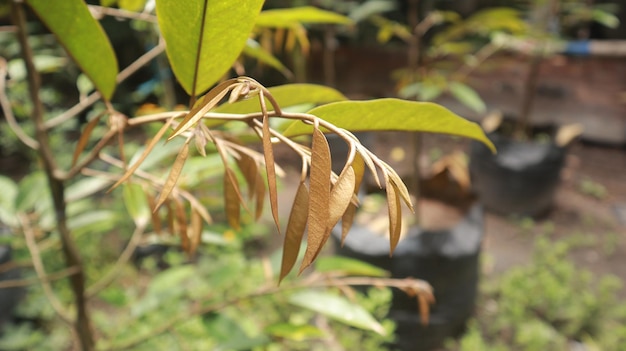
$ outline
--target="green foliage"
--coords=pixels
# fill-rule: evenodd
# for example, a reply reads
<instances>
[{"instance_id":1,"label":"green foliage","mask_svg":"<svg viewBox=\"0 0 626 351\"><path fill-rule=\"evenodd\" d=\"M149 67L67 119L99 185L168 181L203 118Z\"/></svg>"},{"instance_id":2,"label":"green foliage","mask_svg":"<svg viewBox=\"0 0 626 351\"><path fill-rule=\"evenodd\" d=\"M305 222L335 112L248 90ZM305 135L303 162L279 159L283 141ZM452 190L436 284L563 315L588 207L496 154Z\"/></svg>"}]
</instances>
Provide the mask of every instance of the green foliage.
<instances>
[{"instance_id":1,"label":"green foliage","mask_svg":"<svg viewBox=\"0 0 626 351\"><path fill-rule=\"evenodd\" d=\"M352 20L346 17L333 12L323 10L313 7L295 7L297 8L274 9L261 12L256 21L256 25L263 27L282 28L292 28L297 25L304 23L318 23L347 24L351 24Z\"/></svg>"},{"instance_id":2,"label":"green foliage","mask_svg":"<svg viewBox=\"0 0 626 351\"><path fill-rule=\"evenodd\" d=\"M619 301L619 293L624 284L615 276L595 277L590 271L576 267L566 255L579 244L571 240L552 241L542 236L537 239L532 262L528 266L513 268L499 278L489 282L486 286L486 295L483 299L477 320L470 324L469 332L457 343L454 349L463 350L479 349L484 350L502 350L506 349L523 351L556 350L569 350L570 342L578 342L591 349L612 350L625 349L626 342L626 308Z\"/></svg>"},{"instance_id":3,"label":"green foliage","mask_svg":"<svg viewBox=\"0 0 626 351\"><path fill-rule=\"evenodd\" d=\"M167 45L167 53L171 67L178 81L188 94L194 97L205 91L222 77L242 51L253 27L262 5L263 1L259 0L245 1L235 5L228 1L211 2L207 0L195 0L191 1L157 1L157 12L160 28Z\"/></svg>"},{"instance_id":4,"label":"green foliage","mask_svg":"<svg viewBox=\"0 0 626 351\"><path fill-rule=\"evenodd\" d=\"M107 37L97 21L91 15L83 0L66 0L59 2L43 0L28 0L26 2L55 35L81 69L90 79L106 100L111 98L116 86L116 77L118 68L115 54Z\"/></svg>"},{"instance_id":5,"label":"green foliage","mask_svg":"<svg viewBox=\"0 0 626 351\"><path fill-rule=\"evenodd\" d=\"M391 130L428 132L455 135L475 139L482 142L494 151L496 150L478 125L461 118L445 108L437 104L425 102L416 102L387 98L369 101L350 101L331 103L313 109L308 112L317 116L341 128L353 131ZM285 128L284 134L290 136L312 132L312 126L294 122Z\"/></svg>"}]
</instances>

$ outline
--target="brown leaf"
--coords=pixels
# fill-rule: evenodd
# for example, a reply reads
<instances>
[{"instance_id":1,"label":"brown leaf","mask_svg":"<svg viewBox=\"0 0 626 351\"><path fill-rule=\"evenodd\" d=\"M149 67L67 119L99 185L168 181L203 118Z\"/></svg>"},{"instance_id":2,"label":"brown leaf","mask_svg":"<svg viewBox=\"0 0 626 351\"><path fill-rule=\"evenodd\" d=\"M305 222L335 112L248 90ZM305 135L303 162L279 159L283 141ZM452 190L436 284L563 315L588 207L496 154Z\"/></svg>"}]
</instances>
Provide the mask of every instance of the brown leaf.
<instances>
[{"instance_id":1,"label":"brown leaf","mask_svg":"<svg viewBox=\"0 0 626 351\"><path fill-rule=\"evenodd\" d=\"M170 126L172 124L173 118L169 118L163 126L151 140L146 147L144 151L139 158L125 173L110 189L109 191L113 190L129 178L136 171L152 150Z\"/></svg>"},{"instance_id":2,"label":"brown leaf","mask_svg":"<svg viewBox=\"0 0 626 351\"><path fill-rule=\"evenodd\" d=\"M352 226L356 213L357 206L355 204L351 203L350 203L346 211L342 217L342 229L341 246L342 248L345 242L345 239L349 231Z\"/></svg>"},{"instance_id":3,"label":"brown leaf","mask_svg":"<svg viewBox=\"0 0 626 351\"><path fill-rule=\"evenodd\" d=\"M262 134L262 139L264 154L268 184L271 212L278 232L280 233L280 229L278 213L278 196L276 182L276 176L275 163L269 125L269 118L266 114L263 119ZM264 99L263 94L260 94L260 99Z\"/></svg>"},{"instance_id":4,"label":"brown leaf","mask_svg":"<svg viewBox=\"0 0 626 351\"><path fill-rule=\"evenodd\" d=\"M330 231L338 223L351 201L354 193L355 183L355 173L353 167L348 165L341 173L337 181L333 187L330 194L328 228Z\"/></svg>"},{"instance_id":5,"label":"brown leaf","mask_svg":"<svg viewBox=\"0 0 626 351\"><path fill-rule=\"evenodd\" d=\"M390 256L392 254L396 247L399 241L401 232L402 215L400 205L400 198L398 195L398 189L394 182L390 178L386 177L386 188L388 208L389 222Z\"/></svg>"},{"instance_id":6,"label":"brown leaf","mask_svg":"<svg viewBox=\"0 0 626 351\"><path fill-rule=\"evenodd\" d=\"M378 175L378 172L373 162L373 161L369 155L366 151L361 151L358 147L357 150L359 150L359 153L362 157L364 161L364 162L368 167L373 175L375 181L379 188L382 188L382 183L381 185L380 179Z\"/></svg>"},{"instance_id":7,"label":"brown leaf","mask_svg":"<svg viewBox=\"0 0 626 351\"><path fill-rule=\"evenodd\" d=\"M175 216L176 229L181 240L181 248L186 252L190 252L190 245L188 233L188 224L184 203L180 200L176 198L174 202Z\"/></svg>"},{"instance_id":8,"label":"brown leaf","mask_svg":"<svg viewBox=\"0 0 626 351\"><path fill-rule=\"evenodd\" d=\"M151 211L151 217L153 229L155 233L160 234L162 231L162 224L161 219L158 212L157 211L153 211L152 213ZM149 208L155 208L156 200L150 193L146 192L146 195Z\"/></svg>"},{"instance_id":9,"label":"brown leaf","mask_svg":"<svg viewBox=\"0 0 626 351\"><path fill-rule=\"evenodd\" d=\"M189 153L189 138L183 146L182 150L180 151L175 160L171 170L161 192L157 201L156 207L152 210L155 211L160 207L170 194L177 182Z\"/></svg>"},{"instance_id":10,"label":"brown leaf","mask_svg":"<svg viewBox=\"0 0 626 351\"><path fill-rule=\"evenodd\" d=\"M256 194L255 195L256 199L255 210L255 219L258 220L261 216L263 212L265 195L266 189L263 178L259 172L256 176L255 186L255 190Z\"/></svg>"},{"instance_id":11,"label":"brown leaf","mask_svg":"<svg viewBox=\"0 0 626 351\"><path fill-rule=\"evenodd\" d=\"M168 227L168 232L169 230L170 235L174 235L176 231L175 230L175 209L172 205L172 200L171 202L169 198L165 203L166 208L167 212L166 219Z\"/></svg>"},{"instance_id":12,"label":"brown leaf","mask_svg":"<svg viewBox=\"0 0 626 351\"><path fill-rule=\"evenodd\" d=\"M201 215L196 211L192 207L191 216L190 251L192 254L196 251L198 246L201 241L203 223L203 219Z\"/></svg>"},{"instance_id":13,"label":"brown leaf","mask_svg":"<svg viewBox=\"0 0 626 351\"><path fill-rule=\"evenodd\" d=\"M365 168L364 160L361 154L357 152L351 165L354 171L355 175L355 177L354 194L358 194L358 192L364 176Z\"/></svg>"},{"instance_id":14,"label":"brown leaf","mask_svg":"<svg viewBox=\"0 0 626 351\"><path fill-rule=\"evenodd\" d=\"M240 195L238 195L239 191L237 182L231 169L226 167L225 171L224 180L224 189L225 209L229 225L236 230L240 230Z\"/></svg>"},{"instance_id":15,"label":"brown leaf","mask_svg":"<svg viewBox=\"0 0 626 351\"><path fill-rule=\"evenodd\" d=\"M308 190L304 182L301 182L297 190L292 207L288 222L284 239L281 269L279 281L282 281L285 276L289 274L294 265L299 253L302 239L306 227L309 205L309 197Z\"/></svg>"},{"instance_id":16,"label":"brown leaf","mask_svg":"<svg viewBox=\"0 0 626 351\"><path fill-rule=\"evenodd\" d=\"M92 119L86 126L79 139L75 150L73 155L72 162L71 166L74 167L80 155L86 146L92 133L94 129L97 125L100 119L104 115L104 111Z\"/></svg>"},{"instance_id":17,"label":"brown leaf","mask_svg":"<svg viewBox=\"0 0 626 351\"><path fill-rule=\"evenodd\" d=\"M211 224L212 223L212 219L209 213L206 209L200 202L200 201L191 195L186 193L182 193L181 196L187 200L190 204L193 210L197 211L198 213L204 220L207 224Z\"/></svg>"},{"instance_id":18,"label":"brown leaf","mask_svg":"<svg viewBox=\"0 0 626 351\"><path fill-rule=\"evenodd\" d=\"M419 309L420 317L422 325L428 325L429 323L429 316L430 304L426 296L422 293L417 292L417 296Z\"/></svg>"},{"instance_id":19,"label":"brown leaf","mask_svg":"<svg viewBox=\"0 0 626 351\"><path fill-rule=\"evenodd\" d=\"M327 140L322 132L316 127L314 130L313 136L310 173L310 191L309 204L308 225L307 248L300 269L300 273L313 262L330 233L328 228L330 193L331 161L330 151Z\"/></svg>"},{"instance_id":20,"label":"brown leaf","mask_svg":"<svg viewBox=\"0 0 626 351\"><path fill-rule=\"evenodd\" d=\"M400 177L395 171L395 170L388 165L384 163L386 170L387 174L391 179L391 180L396 187L396 189L409 209L414 213L414 209L411 201L409 192L404 183Z\"/></svg>"},{"instance_id":21,"label":"brown leaf","mask_svg":"<svg viewBox=\"0 0 626 351\"><path fill-rule=\"evenodd\" d=\"M224 96L228 93L229 89L228 89L232 84L237 82L236 77L225 81L219 84L208 92L203 98L201 102L194 106L180 123L168 140L171 140L182 133L186 131L198 122L208 112L218 104Z\"/></svg>"},{"instance_id":22,"label":"brown leaf","mask_svg":"<svg viewBox=\"0 0 626 351\"><path fill-rule=\"evenodd\" d=\"M257 183L258 167L256 162L251 156L244 153L239 153L239 158L236 159L236 162L245 180L248 187L248 199L251 199L255 196Z\"/></svg>"}]
</instances>

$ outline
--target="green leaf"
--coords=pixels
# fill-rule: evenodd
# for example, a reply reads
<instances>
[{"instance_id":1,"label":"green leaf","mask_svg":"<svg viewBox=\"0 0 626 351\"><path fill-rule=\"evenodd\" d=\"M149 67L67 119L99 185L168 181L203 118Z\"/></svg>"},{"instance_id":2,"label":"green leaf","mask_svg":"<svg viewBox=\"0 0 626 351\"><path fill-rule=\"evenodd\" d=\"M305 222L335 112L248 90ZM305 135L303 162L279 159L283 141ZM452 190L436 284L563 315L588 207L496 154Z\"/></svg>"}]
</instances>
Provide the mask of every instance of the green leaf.
<instances>
[{"instance_id":1,"label":"green leaf","mask_svg":"<svg viewBox=\"0 0 626 351\"><path fill-rule=\"evenodd\" d=\"M320 272L340 272L349 275L379 277L384 277L389 275L387 271L378 267L362 261L350 258L337 256L326 256L318 258L318 259L315 265L316 270Z\"/></svg>"},{"instance_id":2,"label":"green leaf","mask_svg":"<svg viewBox=\"0 0 626 351\"><path fill-rule=\"evenodd\" d=\"M391 98L364 101L344 101L331 103L317 107L308 112L329 122L338 127L353 131L378 131L389 130L439 133L465 137L477 140L483 143L495 153L495 148L490 140L486 136L479 125L462 118L442 106L434 103L409 101ZM311 134L313 130L312 126L295 120L284 130L283 134L288 137L305 134Z\"/></svg>"},{"instance_id":3,"label":"green leaf","mask_svg":"<svg viewBox=\"0 0 626 351\"><path fill-rule=\"evenodd\" d=\"M247 43L243 50L243 54L249 57L255 58L260 62L265 64L277 70L283 74L286 78L291 78L293 75L290 70L281 63L278 59L269 52L260 46L258 42L252 39L248 39Z\"/></svg>"},{"instance_id":4,"label":"green leaf","mask_svg":"<svg viewBox=\"0 0 626 351\"><path fill-rule=\"evenodd\" d=\"M345 96L336 90L325 86L312 84L288 84L269 88L269 91L281 108L309 103L320 104L332 102L348 100ZM217 107L213 112L242 114L251 113L260 111L260 104L258 99L249 99L230 104L224 104ZM269 100L266 99L268 108L271 107Z\"/></svg>"},{"instance_id":5,"label":"green leaf","mask_svg":"<svg viewBox=\"0 0 626 351\"><path fill-rule=\"evenodd\" d=\"M260 13L256 21L256 26L275 28L290 28L297 24L312 23L323 23L348 25L354 23L351 19L342 15L329 11L322 10L318 8L309 6L303 7L266 10Z\"/></svg>"},{"instance_id":6,"label":"green leaf","mask_svg":"<svg viewBox=\"0 0 626 351\"><path fill-rule=\"evenodd\" d=\"M380 14L391 11L395 10L397 8L397 4L395 2L384 0L370 0L361 4L354 9L349 13L349 17L356 22L362 21L374 15Z\"/></svg>"},{"instance_id":7,"label":"green leaf","mask_svg":"<svg viewBox=\"0 0 626 351\"><path fill-rule=\"evenodd\" d=\"M295 305L311 310L348 325L358 328L372 331L384 335L385 331L382 325L368 312L361 306L342 297L325 292L309 290L296 293L289 298L289 302Z\"/></svg>"},{"instance_id":8,"label":"green leaf","mask_svg":"<svg viewBox=\"0 0 626 351\"><path fill-rule=\"evenodd\" d=\"M118 65L114 51L104 31L97 21L92 17L86 4L83 0L65 0L61 1L39 0L26 0L27 4L32 8L37 15L54 34L83 72L89 77L105 100L109 100L112 96L116 86L116 76L118 72Z\"/></svg>"},{"instance_id":9,"label":"green leaf","mask_svg":"<svg viewBox=\"0 0 626 351\"><path fill-rule=\"evenodd\" d=\"M115 212L107 210L96 210L92 211L88 211L72 217L68 221L68 226L72 231L73 235L78 236L89 234L103 233L115 229L117 217Z\"/></svg>"},{"instance_id":10,"label":"green leaf","mask_svg":"<svg viewBox=\"0 0 626 351\"><path fill-rule=\"evenodd\" d=\"M145 225L151 218L149 205L143 188L139 184L131 183L124 183L123 194L124 203L130 216L131 216L137 225Z\"/></svg>"},{"instance_id":11,"label":"green leaf","mask_svg":"<svg viewBox=\"0 0 626 351\"><path fill-rule=\"evenodd\" d=\"M0 222L12 227L17 227L18 223L17 223L15 207L15 201L18 194L18 186L13 180L9 178L4 176L0 176L0 189L2 189L2 196L0 196Z\"/></svg>"},{"instance_id":12,"label":"green leaf","mask_svg":"<svg viewBox=\"0 0 626 351\"><path fill-rule=\"evenodd\" d=\"M451 94L462 103L473 110L478 113L483 113L487 110L484 102L476 91L472 88L465 84L458 82L451 82L448 87Z\"/></svg>"},{"instance_id":13,"label":"green leaf","mask_svg":"<svg viewBox=\"0 0 626 351\"><path fill-rule=\"evenodd\" d=\"M593 20L609 28L613 29L619 27L620 21L618 17L611 13L598 8L592 9L592 16Z\"/></svg>"},{"instance_id":14,"label":"green leaf","mask_svg":"<svg viewBox=\"0 0 626 351\"><path fill-rule=\"evenodd\" d=\"M320 338L325 335L323 331L311 325L306 324L304 325L299 325L288 323L281 323L272 325L266 328L265 332L272 336L291 340L296 341L304 341L310 339Z\"/></svg>"},{"instance_id":15,"label":"green leaf","mask_svg":"<svg viewBox=\"0 0 626 351\"><path fill-rule=\"evenodd\" d=\"M156 4L159 26L167 44L166 51L174 73L180 84L189 95L196 96L205 91L220 79L229 69L242 51L250 35L256 19L264 0L250 0L241 2L198 0L175 1L159 0Z\"/></svg>"},{"instance_id":16,"label":"green leaf","mask_svg":"<svg viewBox=\"0 0 626 351\"><path fill-rule=\"evenodd\" d=\"M30 174L20 181L19 186L19 192L16 198L15 203L16 210L20 212L29 211L36 207L46 206L40 202L50 203L49 192L47 185L46 177L43 172L36 172Z\"/></svg>"}]
</instances>

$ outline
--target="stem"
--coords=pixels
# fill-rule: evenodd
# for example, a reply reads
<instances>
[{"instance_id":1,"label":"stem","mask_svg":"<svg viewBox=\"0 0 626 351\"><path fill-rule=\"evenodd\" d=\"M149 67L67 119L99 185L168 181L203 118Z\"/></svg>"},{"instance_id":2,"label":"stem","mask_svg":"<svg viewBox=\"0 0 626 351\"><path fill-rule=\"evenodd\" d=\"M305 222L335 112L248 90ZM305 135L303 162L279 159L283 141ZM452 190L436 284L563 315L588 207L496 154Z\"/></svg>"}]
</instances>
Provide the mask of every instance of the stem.
<instances>
[{"instance_id":1,"label":"stem","mask_svg":"<svg viewBox=\"0 0 626 351\"><path fill-rule=\"evenodd\" d=\"M542 56L534 56L529 66L527 77L524 83L522 102L519 119L515 129L514 136L520 139L526 139L528 136L528 127L530 118L530 114L536 93L535 93L538 81L540 64L542 60Z\"/></svg>"},{"instance_id":2,"label":"stem","mask_svg":"<svg viewBox=\"0 0 626 351\"><path fill-rule=\"evenodd\" d=\"M11 1L14 22L18 29L17 34L26 68L29 86L29 92L33 105L31 117L36 129L36 138L39 144L38 152L44 168L52 196L56 217L56 223L62 245L62 250L67 267L76 267L77 272L69 278L72 292L74 296L76 311L76 319L74 323L74 328L83 350L89 351L94 349L94 338L84 293L85 283L84 266L67 224L67 217L65 199L65 185L57 176L58 171L48 137L47 129L44 122L44 112L43 105L39 97L40 83L40 77L34 65L33 54L28 44L26 29L26 17L22 5Z\"/></svg>"},{"instance_id":3,"label":"stem","mask_svg":"<svg viewBox=\"0 0 626 351\"><path fill-rule=\"evenodd\" d=\"M418 71L420 64L420 49L422 34L417 28L419 24L419 0L409 0L408 21L409 27L413 30L413 34L409 42L408 53L408 60L410 76L410 81L415 83L419 78ZM413 195L415 196L415 212L414 214L415 224L419 225L421 219L419 210L420 190L420 157L422 150L421 136L419 132L415 132L411 134L411 146L414 152L412 160L413 172L411 182Z\"/></svg>"}]
</instances>

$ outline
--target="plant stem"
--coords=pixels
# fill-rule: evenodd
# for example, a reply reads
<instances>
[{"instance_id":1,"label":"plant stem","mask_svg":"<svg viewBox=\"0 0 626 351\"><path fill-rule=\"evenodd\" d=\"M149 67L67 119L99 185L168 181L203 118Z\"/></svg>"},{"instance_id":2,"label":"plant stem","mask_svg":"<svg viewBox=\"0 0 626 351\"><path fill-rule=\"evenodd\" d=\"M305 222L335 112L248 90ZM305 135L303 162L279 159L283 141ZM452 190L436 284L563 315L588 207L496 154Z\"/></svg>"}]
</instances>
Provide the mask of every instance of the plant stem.
<instances>
[{"instance_id":1,"label":"plant stem","mask_svg":"<svg viewBox=\"0 0 626 351\"><path fill-rule=\"evenodd\" d=\"M522 140L528 138L528 129L530 114L534 100L536 88L538 81L540 64L542 60L542 56L534 56L530 64L527 76L524 83L522 102L519 119L514 134L515 137Z\"/></svg>"},{"instance_id":2,"label":"plant stem","mask_svg":"<svg viewBox=\"0 0 626 351\"><path fill-rule=\"evenodd\" d=\"M419 78L418 72L420 64L420 49L422 33L418 31L419 19L419 0L409 0L408 16L407 20L413 34L409 43L407 60L408 60L410 79L411 82L416 82ZM415 132L411 134L411 147L413 150L412 165L412 169L411 190L415 198L415 212L414 214L415 224L419 225L420 221L419 203L420 193L420 157L422 150L421 136L419 132Z\"/></svg>"},{"instance_id":3,"label":"plant stem","mask_svg":"<svg viewBox=\"0 0 626 351\"><path fill-rule=\"evenodd\" d=\"M61 240L63 253L67 267L76 267L77 272L69 278L75 302L77 315L73 325L83 350L90 351L94 349L94 339L84 293L85 285L84 267L80 256L67 224L67 218L65 198L65 184L56 176L58 171L50 144L43 116L44 112L43 105L39 97L40 83L40 77L35 67L33 54L28 44L28 37L26 31L26 15L21 3L11 2L13 19L15 24L18 28L17 34L26 68L29 86L29 92L33 107L31 114L32 121L35 125L36 137L40 147L38 148L39 156L43 164L53 199L57 228Z\"/></svg>"}]
</instances>

